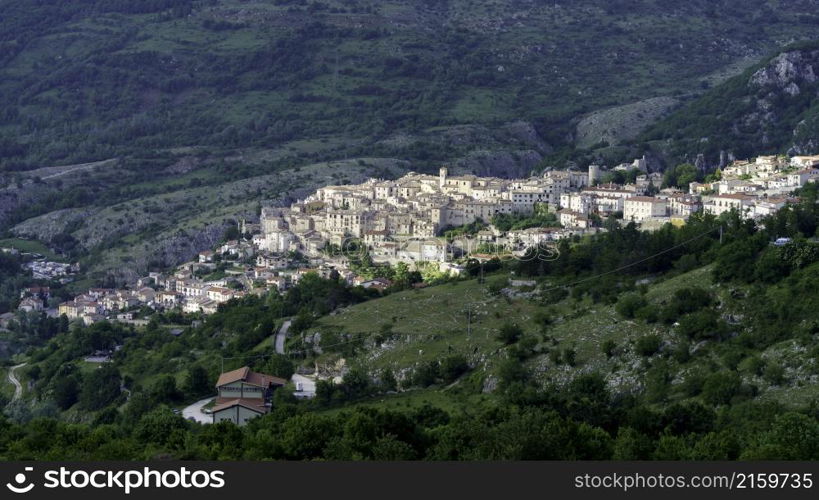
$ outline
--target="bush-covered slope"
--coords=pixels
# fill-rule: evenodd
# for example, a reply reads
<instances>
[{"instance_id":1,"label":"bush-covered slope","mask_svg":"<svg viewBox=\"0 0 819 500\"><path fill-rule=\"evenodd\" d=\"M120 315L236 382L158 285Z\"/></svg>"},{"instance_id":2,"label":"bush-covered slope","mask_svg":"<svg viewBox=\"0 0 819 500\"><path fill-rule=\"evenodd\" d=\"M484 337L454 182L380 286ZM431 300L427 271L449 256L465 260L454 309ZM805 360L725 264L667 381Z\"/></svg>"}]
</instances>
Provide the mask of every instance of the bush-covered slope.
<instances>
[{"instance_id":1,"label":"bush-covered slope","mask_svg":"<svg viewBox=\"0 0 819 500\"><path fill-rule=\"evenodd\" d=\"M791 154L813 154L819 150L819 43L803 43L789 48L785 51L764 61L713 89L652 126L643 135L642 139L649 141L660 150L677 157L704 153L712 165L719 161L721 151L738 158L746 158L761 154L786 151Z\"/></svg>"},{"instance_id":2,"label":"bush-covered slope","mask_svg":"<svg viewBox=\"0 0 819 500\"><path fill-rule=\"evenodd\" d=\"M4 169L23 169L57 163L75 163L141 153L147 149L200 145L227 147L267 146L296 138L338 135L369 137L439 125L506 122L521 119L536 121L549 142L564 143L568 119L586 111L694 89L702 79L739 58L771 51L780 41L808 37L817 24L814 1L755 1L694 2L610 0L554 1L408 1L332 0L314 1L162 0L147 2L44 2L3 0L0 28L0 123L0 160Z\"/></svg>"}]
</instances>

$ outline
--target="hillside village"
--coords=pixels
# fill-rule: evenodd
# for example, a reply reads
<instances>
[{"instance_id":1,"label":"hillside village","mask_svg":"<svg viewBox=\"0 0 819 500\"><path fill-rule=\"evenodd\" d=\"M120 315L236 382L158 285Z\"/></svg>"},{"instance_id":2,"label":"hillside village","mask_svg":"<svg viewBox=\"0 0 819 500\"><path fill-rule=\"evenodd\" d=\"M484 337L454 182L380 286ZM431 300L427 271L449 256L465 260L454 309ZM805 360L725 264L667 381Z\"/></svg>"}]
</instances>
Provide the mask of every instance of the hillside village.
<instances>
[{"instance_id":1,"label":"hillside village","mask_svg":"<svg viewBox=\"0 0 819 500\"><path fill-rule=\"evenodd\" d=\"M46 295L24 291L19 307L23 311L45 311L89 324L105 319L143 325L152 311L178 310L184 313L211 314L229 300L274 289L284 291L309 273L342 278L349 284L383 291L392 284L387 278L357 274L352 261L366 256L375 264L406 264L410 269L431 268L442 274L461 275L466 260L520 255L532 246L553 244L556 240L603 231L602 220L613 217L623 223L635 222L641 230L655 230L667 223L682 225L692 214L703 211L717 215L736 209L746 218L761 218L785 206L794 190L819 178L819 156L763 156L751 161L736 161L719 173L720 179L709 183L691 182L687 192L674 188L659 189L663 181L661 173L647 173L644 159L617 166L611 171L638 170L634 184L601 183L605 169L591 164L587 172L554 170L525 179L505 179L468 175L452 176L444 166L437 176L411 172L396 180L371 179L359 185L326 186L286 208L263 207L258 223L239 222L239 238L200 253L196 260L183 264L171 273L153 272L124 289L94 288L49 310ZM555 224L502 231L490 222L498 216L524 218L544 213L552 215ZM477 224L478 230L445 237L446 230Z\"/></svg>"}]
</instances>

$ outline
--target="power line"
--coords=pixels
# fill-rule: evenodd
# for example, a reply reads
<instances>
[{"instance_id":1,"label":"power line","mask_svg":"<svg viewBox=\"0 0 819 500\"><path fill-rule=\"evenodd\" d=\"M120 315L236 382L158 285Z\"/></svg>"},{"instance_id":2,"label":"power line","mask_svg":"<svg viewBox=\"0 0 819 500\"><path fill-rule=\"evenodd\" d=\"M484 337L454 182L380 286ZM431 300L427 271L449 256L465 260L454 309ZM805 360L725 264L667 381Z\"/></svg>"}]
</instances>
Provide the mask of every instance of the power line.
<instances>
[{"instance_id":1,"label":"power line","mask_svg":"<svg viewBox=\"0 0 819 500\"><path fill-rule=\"evenodd\" d=\"M702 233L676 245L634 262L590 277L585 278L563 285L559 285L546 289L542 290L542 292L548 292L556 289L572 287L585 282L597 279L601 277L621 271L642 263L669 252L677 249L685 245L719 229L722 234L722 226L718 226Z\"/></svg>"},{"instance_id":2,"label":"power line","mask_svg":"<svg viewBox=\"0 0 819 500\"><path fill-rule=\"evenodd\" d=\"M723 227L722 225L710 229L678 244L646 257L639 260L599 274L585 278L567 284L554 286L541 291L546 292L562 288L567 288L611 274L616 273L647 261L677 249L713 232L719 229L721 237L723 232ZM275 345L273 345L274 352L252 356L221 357L223 367L225 360L240 359L257 359L269 357L275 354ZM344 345L359 341L362 339L349 339L349 340L333 344L322 346L318 346L322 349ZM289 351L285 354L289 355L306 354L316 349L301 349L303 350ZM471 306L476 303L471 301L468 305L467 313L469 315L468 337L471 332ZM459 321L453 316L450 318L457 323ZM427 326L432 326L428 322Z\"/></svg>"}]
</instances>

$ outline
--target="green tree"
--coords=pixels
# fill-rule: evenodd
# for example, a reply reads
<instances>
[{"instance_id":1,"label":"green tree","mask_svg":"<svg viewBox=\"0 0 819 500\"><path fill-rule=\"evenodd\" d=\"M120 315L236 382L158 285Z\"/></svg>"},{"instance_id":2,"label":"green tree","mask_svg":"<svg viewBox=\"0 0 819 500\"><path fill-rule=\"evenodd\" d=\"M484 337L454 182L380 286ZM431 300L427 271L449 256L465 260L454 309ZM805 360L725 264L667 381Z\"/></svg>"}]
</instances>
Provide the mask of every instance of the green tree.
<instances>
[{"instance_id":1,"label":"green tree","mask_svg":"<svg viewBox=\"0 0 819 500\"><path fill-rule=\"evenodd\" d=\"M630 292L622 295L615 306L615 310L622 316L629 319L634 318L638 310L648 305L644 297L638 293Z\"/></svg>"},{"instance_id":2,"label":"green tree","mask_svg":"<svg viewBox=\"0 0 819 500\"><path fill-rule=\"evenodd\" d=\"M646 357L652 356L658 352L662 344L662 338L656 334L650 334L638 338L635 342L635 351L638 355Z\"/></svg>"},{"instance_id":3,"label":"green tree","mask_svg":"<svg viewBox=\"0 0 819 500\"><path fill-rule=\"evenodd\" d=\"M722 405L730 403L731 399L739 392L741 385L741 380L737 372L725 371L710 374L703 385L702 396L704 400L714 405Z\"/></svg>"},{"instance_id":4,"label":"green tree","mask_svg":"<svg viewBox=\"0 0 819 500\"><path fill-rule=\"evenodd\" d=\"M85 375L81 386L79 399L80 403L85 409L92 410L98 410L113 402L120 394L120 388L121 378L118 370L110 364L105 364L98 369L93 371Z\"/></svg>"},{"instance_id":5,"label":"green tree","mask_svg":"<svg viewBox=\"0 0 819 500\"><path fill-rule=\"evenodd\" d=\"M213 392L214 388L214 382L210 377L207 370L203 367L199 365L195 365L187 371L183 386L186 392L190 395L195 395L200 396Z\"/></svg>"},{"instance_id":6,"label":"green tree","mask_svg":"<svg viewBox=\"0 0 819 500\"><path fill-rule=\"evenodd\" d=\"M181 397L181 393L178 390L174 376L170 375L161 375L154 383L151 390L151 394L158 402L172 402L176 401Z\"/></svg>"},{"instance_id":7,"label":"green tree","mask_svg":"<svg viewBox=\"0 0 819 500\"><path fill-rule=\"evenodd\" d=\"M515 323L506 323L501 327L499 332L496 337L499 341L505 345L510 345L518 342L523 334L523 329Z\"/></svg>"},{"instance_id":8,"label":"green tree","mask_svg":"<svg viewBox=\"0 0 819 500\"><path fill-rule=\"evenodd\" d=\"M61 409L66 410L75 404L79 398L80 387L75 376L63 376L65 377L60 377L54 382L53 395L55 402Z\"/></svg>"}]
</instances>

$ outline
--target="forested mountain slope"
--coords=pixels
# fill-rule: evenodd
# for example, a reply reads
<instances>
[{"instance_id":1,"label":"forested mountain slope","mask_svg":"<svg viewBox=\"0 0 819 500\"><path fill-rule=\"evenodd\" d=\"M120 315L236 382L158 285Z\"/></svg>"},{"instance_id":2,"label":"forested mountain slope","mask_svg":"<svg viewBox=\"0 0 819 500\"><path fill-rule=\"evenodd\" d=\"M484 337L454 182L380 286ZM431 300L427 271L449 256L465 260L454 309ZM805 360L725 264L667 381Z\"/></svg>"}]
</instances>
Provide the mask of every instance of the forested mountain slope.
<instances>
[{"instance_id":1,"label":"forested mountain slope","mask_svg":"<svg viewBox=\"0 0 819 500\"><path fill-rule=\"evenodd\" d=\"M447 161L456 170L511 177L577 157L575 145L624 158L642 151L628 141L670 109L788 43L813 37L818 21L816 1L713 1L629 0L482 1L334 0L300 2L285 0L160 0L140 2L0 0L0 233L15 226L14 235L37 238L56 250L84 259L84 267L104 277L113 269L143 273L152 259L143 251L175 234L207 245L230 220L252 214L259 203L280 202L294 192L290 183L273 182L259 190L268 177L296 179L295 168L323 165L323 176L339 181L367 172L384 173L383 165L402 165L391 172L432 170ZM153 264L174 265L196 253L174 244ZM214 219L205 226L194 215L205 211ZM608 153L602 141L625 145ZM655 148L676 154L684 148ZM316 187L305 179L301 189Z\"/></svg>"},{"instance_id":2,"label":"forested mountain slope","mask_svg":"<svg viewBox=\"0 0 819 500\"><path fill-rule=\"evenodd\" d=\"M712 165L719 163L721 151L723 164L732 157L747 158L766 153L815 154L819 149L819 43L813 42L795 45L722 84L650 127L642 137L660 150L678 157L693 154L705 154Z\"/></svg>"}]
</instances>

